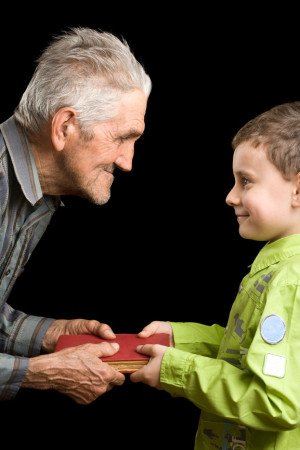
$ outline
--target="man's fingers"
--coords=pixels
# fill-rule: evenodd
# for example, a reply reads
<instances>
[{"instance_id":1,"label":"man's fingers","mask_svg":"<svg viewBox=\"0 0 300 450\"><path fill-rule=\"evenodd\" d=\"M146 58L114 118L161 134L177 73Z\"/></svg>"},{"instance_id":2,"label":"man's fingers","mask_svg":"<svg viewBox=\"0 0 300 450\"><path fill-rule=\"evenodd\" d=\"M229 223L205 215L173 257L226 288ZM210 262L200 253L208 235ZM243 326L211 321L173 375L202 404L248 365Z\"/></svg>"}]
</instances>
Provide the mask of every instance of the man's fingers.
<instances>
[{"instance_id":1,"label":"man's fingers","mask_svg":"<svg viewBox=\"0 0 300 450\"><path fill-rule=\"evenodd\" d=\"M138 335L140 336L138 337L148 337L154 334L157 330L158 326L158 322L157 321L153 321L155 322L152 322L145 327L143 329Z\"/></svg>"},{"instance_id":2,"label":"man's fingers","mask_svg":"<svg viewBox=\"0 0 300 450\"><path fill-rule=\"evenodd\" d=\"M101 342L103 343L95 344L87 344L84 346L87 352L94 354L96 356L101 357L110 356L116 353L119 349L119 344L115 343Z\"/></svg>"},{"instance_id":3,"label":"man's fingers","mask_svg":"<svg viewBox=\"0 0 300 450\"><path fill-rule=\"evenodd\" d=\"M83 324L83 326L85 329L84 333L86 333L93 334L106 339L113 339L116 337L109 325L100 322L95 320L85 320Z\"/></svg>"},{"instance_id":4,"label":"man's fingers","mask_svg":"<svg viewBox=\"0 0 300 450\"><path fill-rule=\"evenodd\" d=\"M96 334L101 337L107 339L112 339L116 338L116 336L109 325L102 323L100 323L95 334Z\"/></svg>"},{"instance_id":5,"label":"man's fingers","mask_svg":"<svg viewBox=\"0 0 300 450\"><path fill-rule=\"evenodd\" d=\"M122 373L115 371L115 377L110 383L111 385L115 385L119 386L123 384L125 380L125 376Z\"/></svg>"}]
</instances>

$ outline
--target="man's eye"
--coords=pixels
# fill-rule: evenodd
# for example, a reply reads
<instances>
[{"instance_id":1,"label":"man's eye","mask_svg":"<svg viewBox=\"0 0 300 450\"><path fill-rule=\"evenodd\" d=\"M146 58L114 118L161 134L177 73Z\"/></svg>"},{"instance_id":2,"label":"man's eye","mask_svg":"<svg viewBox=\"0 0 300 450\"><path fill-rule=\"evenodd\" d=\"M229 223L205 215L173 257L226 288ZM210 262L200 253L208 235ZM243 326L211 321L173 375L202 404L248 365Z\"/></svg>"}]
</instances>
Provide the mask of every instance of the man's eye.
<instances>
[{"instance_id":1,"label":"man's eye","mask_svg":"<svg viewBox=\"0 0 300 450\"><path fill-rule=\"evenodd\" d=\"M128 140L128 137L120 137L118 138L119 144L122 144Z\"/></svg>"}]
</instances>

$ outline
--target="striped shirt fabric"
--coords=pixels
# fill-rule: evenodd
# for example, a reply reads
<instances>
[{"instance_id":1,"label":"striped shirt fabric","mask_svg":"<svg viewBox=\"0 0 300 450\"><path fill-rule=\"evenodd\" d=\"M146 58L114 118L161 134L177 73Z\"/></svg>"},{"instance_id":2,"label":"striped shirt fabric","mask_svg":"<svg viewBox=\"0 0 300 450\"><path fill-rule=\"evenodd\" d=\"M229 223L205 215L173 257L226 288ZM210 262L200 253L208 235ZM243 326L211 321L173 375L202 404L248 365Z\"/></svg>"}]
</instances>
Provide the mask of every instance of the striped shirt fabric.
<instances>
[{"instance_id":1,"label":"striped shirt fabric","mask_svg":"<svg viewBox=\"0 0 300 450\"><path fill-rule=\"evenodd\" d=\"M7 303L8 296L15 282L47 227L53 214L61 202L59 197L43 195L34 158L25 134L13 116L0 125L0 400L8 400L13 398L20 388L28 367L29 357L40 354L43 337L54 319L34 316L14 309Z\"/></svg>"}]
</instances>

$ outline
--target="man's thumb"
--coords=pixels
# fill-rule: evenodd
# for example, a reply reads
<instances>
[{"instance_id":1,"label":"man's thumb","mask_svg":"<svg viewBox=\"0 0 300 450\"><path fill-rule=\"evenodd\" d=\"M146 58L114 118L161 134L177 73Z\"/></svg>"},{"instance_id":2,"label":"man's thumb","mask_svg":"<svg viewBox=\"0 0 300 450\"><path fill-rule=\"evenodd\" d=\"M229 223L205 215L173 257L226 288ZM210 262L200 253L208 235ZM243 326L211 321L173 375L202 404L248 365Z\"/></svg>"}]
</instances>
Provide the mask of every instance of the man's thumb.
<instances>
[{"instance_id":1,"label":"man's thumb","mask_svg":"<svg viewBox=\"0 0 300 450\"><path fill-rule=\"evenodd\" d=\"M101 342L103 343L95 344L90 344L88 350L89 351L99 357L111 356L115 354L119 349L119 344L117 343Z\"/></svg>"}]
</instances>

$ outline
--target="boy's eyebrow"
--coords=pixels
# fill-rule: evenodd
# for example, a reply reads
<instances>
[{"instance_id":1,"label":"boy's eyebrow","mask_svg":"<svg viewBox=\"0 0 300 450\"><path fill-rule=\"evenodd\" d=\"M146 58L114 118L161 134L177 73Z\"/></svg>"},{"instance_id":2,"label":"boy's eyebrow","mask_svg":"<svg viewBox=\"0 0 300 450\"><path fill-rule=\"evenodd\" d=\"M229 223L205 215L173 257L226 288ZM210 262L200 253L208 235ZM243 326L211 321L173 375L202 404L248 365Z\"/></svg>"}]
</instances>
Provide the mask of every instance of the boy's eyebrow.
<instances>
[{"instance_id":1,"label":"boy's eyebrow","mask_svg":"<svg viewBox=\"0 0 300 450\"><path fill-rule=\"evenodd\" d=\"M245 170L242 170L234 172L235 175L240 176L255 176L253 175L255 174L250 171Z\"/></svg>"}]
</instances>

